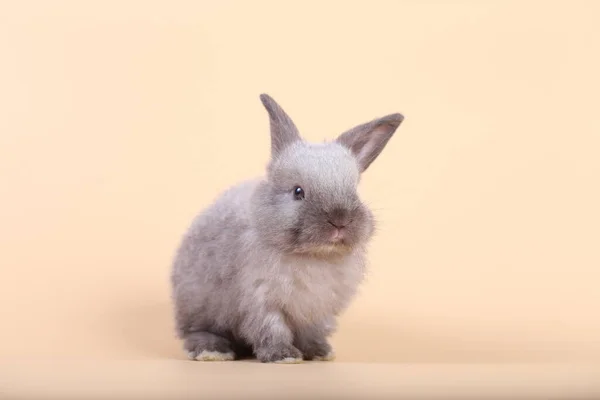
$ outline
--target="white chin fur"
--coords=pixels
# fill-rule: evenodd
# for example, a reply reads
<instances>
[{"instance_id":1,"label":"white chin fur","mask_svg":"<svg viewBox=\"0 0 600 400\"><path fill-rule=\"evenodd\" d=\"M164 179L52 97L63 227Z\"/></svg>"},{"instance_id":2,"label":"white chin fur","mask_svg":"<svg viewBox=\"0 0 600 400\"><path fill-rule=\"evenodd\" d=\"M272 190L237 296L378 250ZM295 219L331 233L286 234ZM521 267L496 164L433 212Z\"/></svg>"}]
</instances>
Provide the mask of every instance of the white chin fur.
<instances>
[{"instance_id":1,"label":"white chin fur","mask_svg":"<svg viewBox=\"0 0 600 400\"><path fill-rule=\"evenodd\" d=\"M297 253L308 253L318 255L328 255L343 254L349 251L349 247L345 245L339 244L322 244L324 245L313 246L302 248L297 249Z\"/></svg>"},{"instance_id":2,"label":"white chin fur","mask_svg":"<svg viewBox=\"0 0 600 400\"><path fill-rule=\"evenodd\" d=\"M199 361L230 361L234 360L235 356L233 352L223 353L215 351L209 351L203 350L200 354L196 355L192 352L188 353L188 358Z\"/></svg>"}]
</instances>

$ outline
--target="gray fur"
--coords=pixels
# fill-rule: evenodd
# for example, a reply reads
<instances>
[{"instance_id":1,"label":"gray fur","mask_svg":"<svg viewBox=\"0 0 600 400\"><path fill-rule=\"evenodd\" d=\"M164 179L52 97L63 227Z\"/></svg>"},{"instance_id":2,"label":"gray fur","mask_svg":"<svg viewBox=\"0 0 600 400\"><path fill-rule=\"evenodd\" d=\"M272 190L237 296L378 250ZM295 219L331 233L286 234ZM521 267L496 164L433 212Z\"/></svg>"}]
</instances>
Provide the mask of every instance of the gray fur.
<instances>
[{"instance_id":1,"label":"gray fur","mask_svg":"<svg viewBox=\"0 0 600 400\"><path fill-rule=\"evenodd\" d=\"M262 363L301 358L309 359L326 357L331 351L327 338L334 332L338 315L348 306L364 276L366 265L366 246L374 231L373 213L359 200L356 189L361 175L381 152L404 118L399 114L393 114L359 126L343 134L334 141L318 144L302 141L292 120L272 98L264 94L260 97L270 117L272 156L264 178L244 182L227 190L210 206L196 217L185 234L175 256L171 278L177 333L184 342L184 348L193 355L206 351L225 353L234 352L238 358L253 353ZM303 200L294 200L294 186L303 187L305 195Z\"/></svg>"}]
</instances>

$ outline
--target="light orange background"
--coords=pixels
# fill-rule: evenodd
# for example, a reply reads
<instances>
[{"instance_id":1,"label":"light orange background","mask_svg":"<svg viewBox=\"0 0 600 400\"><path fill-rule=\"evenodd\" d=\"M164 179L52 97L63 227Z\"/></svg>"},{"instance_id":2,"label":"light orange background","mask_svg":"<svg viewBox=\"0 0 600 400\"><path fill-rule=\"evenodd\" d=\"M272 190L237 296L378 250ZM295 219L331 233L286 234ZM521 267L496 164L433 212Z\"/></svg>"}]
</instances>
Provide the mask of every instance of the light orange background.
<instances>
[{"instance_id":1,"label":"light orange background","mask_svg":"<svg viewBox=\"0 0 600 400\"><path fill-rule=\"evenodd\" d=\"M199 379L193 370L283 374L283 383L305 374L351 375L366 392L386 385L384 378L373 389L364 385L384 371L392 376L413 376L427 390L435 381L459 372L458 365L500 364L600 362L600 2L590 1L106 1L0 1L0 359L7 393L32 393L31 377L47 380L46 395L69 385L51 374L70 368L82 374L84 361L143 377L171 376L161 387L167 394L183 370L189 379ZM407 117L381 156L364 175L361 196L374 208L381 228L370 249L370 276L333 337L339 360L329 365L288 366L286 371L249 364L207 366L185 361L173 331L168 277L173 252L192 217L232 183L261 174L269 156L268 118L257 96L268 92L286 109L308 140L332 138L347 128L388 113L401 112ZM141 367L125 367L116 360L133 360ZM39 360L65 363L72 366L50 367ZM397 393L408 388L395 381ZM540 377L547 385L559 380ZM424 370L405 370L417 364Z\"/></svg>"}]
</instances>

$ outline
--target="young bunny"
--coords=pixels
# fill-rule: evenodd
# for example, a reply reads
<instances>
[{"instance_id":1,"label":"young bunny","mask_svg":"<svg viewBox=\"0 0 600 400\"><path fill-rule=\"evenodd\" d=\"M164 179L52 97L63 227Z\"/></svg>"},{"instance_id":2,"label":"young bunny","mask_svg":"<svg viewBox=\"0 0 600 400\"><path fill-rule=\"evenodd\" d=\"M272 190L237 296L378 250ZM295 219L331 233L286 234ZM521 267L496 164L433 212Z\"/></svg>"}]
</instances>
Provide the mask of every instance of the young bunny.
<instances>
[{"instance_id":1,"label":"young bunny","mask_svg":"<svg viewBox=\"0 0 600 400\"><path fill-rule=\"evenodd\" d=\"M305 360L329 360L333 358L333 351L327 339L335 329L337 316L347 307L364 276L366 245L375 230L371 211L360 201L356 191L360 176L378 156L403 120L402 114L392 114L358 126L342 134L334 141L316 144L302 140L292 120L272 98L263 93L260 98L270 117L272 156L264 179L244 182L227 190L208 208L195 218L176 253L171 277L177 333L192 360L231 360L254 354L260 361L291 363Z\"/></svg>"}]
</instances>

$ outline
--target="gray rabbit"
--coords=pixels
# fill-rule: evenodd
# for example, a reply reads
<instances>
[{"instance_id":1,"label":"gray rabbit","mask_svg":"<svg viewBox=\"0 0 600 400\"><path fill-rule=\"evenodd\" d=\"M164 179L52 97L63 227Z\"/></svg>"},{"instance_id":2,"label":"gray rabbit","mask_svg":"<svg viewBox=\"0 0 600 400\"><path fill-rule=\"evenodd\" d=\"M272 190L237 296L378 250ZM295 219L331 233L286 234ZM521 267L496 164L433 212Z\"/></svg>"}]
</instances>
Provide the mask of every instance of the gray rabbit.
<instances>
[{"instance_id":1,"label":"gray rabbit","mask_svg":"<svg viewBox=\"0 0 600 400\"><path fill-rule=\"evenodd\" d=\"M260 98L270 117L271 143L271 158L264 178L245 182L226 190L214 203L195 218L176 252L171 278L177 334L183 342L189 358L196 360L229 360L254 356L262 362L296 363L304 360L331 360L335 355L327 339L335 330L337 316L348 306L364 276L366 265L366 246L374 231L373 214L358 198L357 188L361 175L381 152L403 120L402 114L392 114L355 127L329 142L310 143L303 140L291 119L270 96L263 94Z\"/></svg>"}]
</instances>

